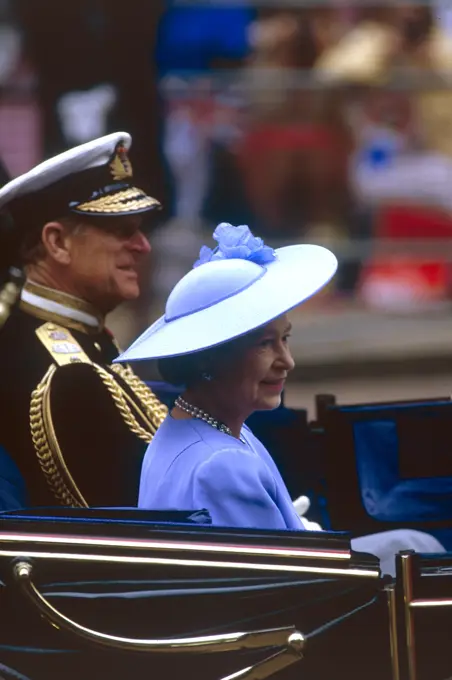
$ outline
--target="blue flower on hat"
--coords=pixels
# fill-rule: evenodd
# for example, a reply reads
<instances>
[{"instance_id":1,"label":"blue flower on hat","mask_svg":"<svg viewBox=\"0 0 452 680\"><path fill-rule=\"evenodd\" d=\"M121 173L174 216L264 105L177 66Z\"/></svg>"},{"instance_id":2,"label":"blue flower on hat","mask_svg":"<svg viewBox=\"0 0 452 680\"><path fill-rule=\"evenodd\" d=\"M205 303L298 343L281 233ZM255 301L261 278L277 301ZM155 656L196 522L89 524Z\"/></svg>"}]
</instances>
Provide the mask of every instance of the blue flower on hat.
<instances>
[{"instance_id":1,"label":"blue flower on hat","mask_svg":"<svg viewBox=\"0 0 452 680\"><path fill-rule=\"evenodd\" d=\"M200 249L199 259L194 263L193 269L208 262L227 259L242 259L250 261L260 265L263 265L276 259L276 254L273 249L265 245L262 239L254 236L247 225L234 226L228 223L221 223L216 228L213 234L213 238L218 242L218 246L214 249L204 246Z\"/></svg>"}]
</instances>

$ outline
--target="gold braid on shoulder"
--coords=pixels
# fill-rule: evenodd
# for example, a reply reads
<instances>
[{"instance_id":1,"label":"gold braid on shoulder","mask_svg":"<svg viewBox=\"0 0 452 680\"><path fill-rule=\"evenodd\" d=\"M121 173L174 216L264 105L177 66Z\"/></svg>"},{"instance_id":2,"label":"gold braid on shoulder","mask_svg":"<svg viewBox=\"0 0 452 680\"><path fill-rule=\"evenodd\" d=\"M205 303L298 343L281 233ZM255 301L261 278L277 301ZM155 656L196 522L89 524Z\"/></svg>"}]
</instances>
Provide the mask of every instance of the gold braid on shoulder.
<instances>
[{"instance_id":1,"label":"gold braid on shoulder","mask_svg":"<svg viewBox=\"0 0 452 680\"><path fill-rule=\"evenodd\" d=\"M127 384L129 388L138 398L145 408L147 415L151 421L154 434L168 414L168 409L166 405L162 404L153 392L133 371L128 365L124 366L119 364L113 364L110 369L115 373Z\"/></svg>"},{"instance_id":2,"label":"gold braid on shoulder","mask_svg":"<svg viewBox=\"0 0 452 680\"><path fill-rule=\"evenodd\" d=\"M51 412L50 399L52 380L57 369L56 365L52 364L32 395L30 409L30 424L32 440L41 469L52 492L61 504L78 507L89 507L87 503L72 477L66 464L56 434ZM167 407L161 403L149 387L137 377L129 367L114 365L110 369L120 377L138 399L138 403L121 387L114 375L104 368L93 363L92 366L104 384L123 420L130 430L144 442L149 443L168 412Z\"/></svg>"},{"instance_id":3,"label":"gold braid on shoulder","mask_svg":"<svg viewBox=\"0 0 452 680\"><path fill-rule=\"evenodd\" d=\"M67 467L56 436L51 413L50 402L51 384L57 368L53 363L49 368L44 377L32 394L30 408L30 424L32 440L41 469L52 492L58 501L63 505L78 507L88 507L87 503L74 481Z\"/></svg>"},{"instance_id":4,"label":"gold braid on shoulder","mask_svg":"<svg viewBox=\"0 0 452 680\"><path fill-rule=\"evenodd\" d=\"M128 385L134 394L138 397L140 405L133 399L129 395L121 386L109 371L96 364L91 364L106 387L120 414L129 429L143 441L149 444L155 433L167 414L167 408L162 404L148 387L136 376L131 372L117 370L115 365L111 367ZM139 416L145 426L140 425L133 411Z\"/></svg>"}]
</instances>

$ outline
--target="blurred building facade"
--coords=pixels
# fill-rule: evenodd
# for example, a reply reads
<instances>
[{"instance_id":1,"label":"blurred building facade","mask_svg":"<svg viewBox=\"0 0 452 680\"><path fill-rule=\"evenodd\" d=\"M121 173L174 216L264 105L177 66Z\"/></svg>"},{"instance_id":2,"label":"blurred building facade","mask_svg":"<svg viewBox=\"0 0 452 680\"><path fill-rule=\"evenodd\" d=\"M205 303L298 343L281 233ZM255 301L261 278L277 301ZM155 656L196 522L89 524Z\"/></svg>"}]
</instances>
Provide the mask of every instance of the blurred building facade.
<instances>
[{"instance_id":1,"label":"blurred building facade","mask_svg":"<svg viewBox=\"0 0 452 680\"><path fill-rule=\"evenodd\" d=\"M133 336L148 320L152 303L159 302L177 279L188 269L215 222L248 223L272 244L306 240L330 244L340 255L341 267L335 284L321 300L326 309L338 299L371 309L411 313L449 305L452 281L449 251L451 238L452 126L452 17L448 3L363 6L359 3L334 0L314 3L204 2L168 0L95 0L62 3L55 0L0 0L0 155L11 177L25 171L40 160L73 145L114 130L125 129L133 135L132 162L143 187L165 202L161 229L153 236L154 260L143 300L128 311L129 334Z\"/></svg>"}]
</instances>

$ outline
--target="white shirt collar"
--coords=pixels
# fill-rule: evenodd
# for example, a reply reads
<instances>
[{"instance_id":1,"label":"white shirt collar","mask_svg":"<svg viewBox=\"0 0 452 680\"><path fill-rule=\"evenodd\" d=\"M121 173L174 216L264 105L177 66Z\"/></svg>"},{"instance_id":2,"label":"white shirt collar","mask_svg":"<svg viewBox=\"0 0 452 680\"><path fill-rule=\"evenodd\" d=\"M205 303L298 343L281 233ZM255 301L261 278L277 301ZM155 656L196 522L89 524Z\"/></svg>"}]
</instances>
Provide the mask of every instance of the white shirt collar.
<instances>
[{"instance_id":1,"label":"white shirt collar","mask_svg":"<svg viewBox=\"0 0 452 680\"><path fill-rule=\"evenodd\" d=\"M104 324L104 319L91 304L76 297L31 281L27 280L21 292L21 307L32 314L62 324L66 321L68 326L78 325L86 332L100 332Z\"/></svg>"}]
</instances>

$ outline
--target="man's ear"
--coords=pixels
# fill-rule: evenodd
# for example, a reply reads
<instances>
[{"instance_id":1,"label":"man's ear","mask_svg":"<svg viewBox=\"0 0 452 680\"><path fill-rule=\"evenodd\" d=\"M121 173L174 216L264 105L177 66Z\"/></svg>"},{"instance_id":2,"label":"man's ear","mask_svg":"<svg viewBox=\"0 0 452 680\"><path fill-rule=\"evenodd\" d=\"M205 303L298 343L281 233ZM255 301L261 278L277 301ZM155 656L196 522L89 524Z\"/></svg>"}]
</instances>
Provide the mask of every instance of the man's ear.
<instances>
[{"instance_id":1,"label":"man's ear","mask_svg":"<svg viewBox=\"0 0 452 680\"><path fill-rule=\"evenodd\" d=\"M62 223L55 221L44 224L42 232L42 241L48 255L50 257L56 262L63 265L69 264L71 259L70 252L70 234Z\"/></svg>"}]
</instances>

